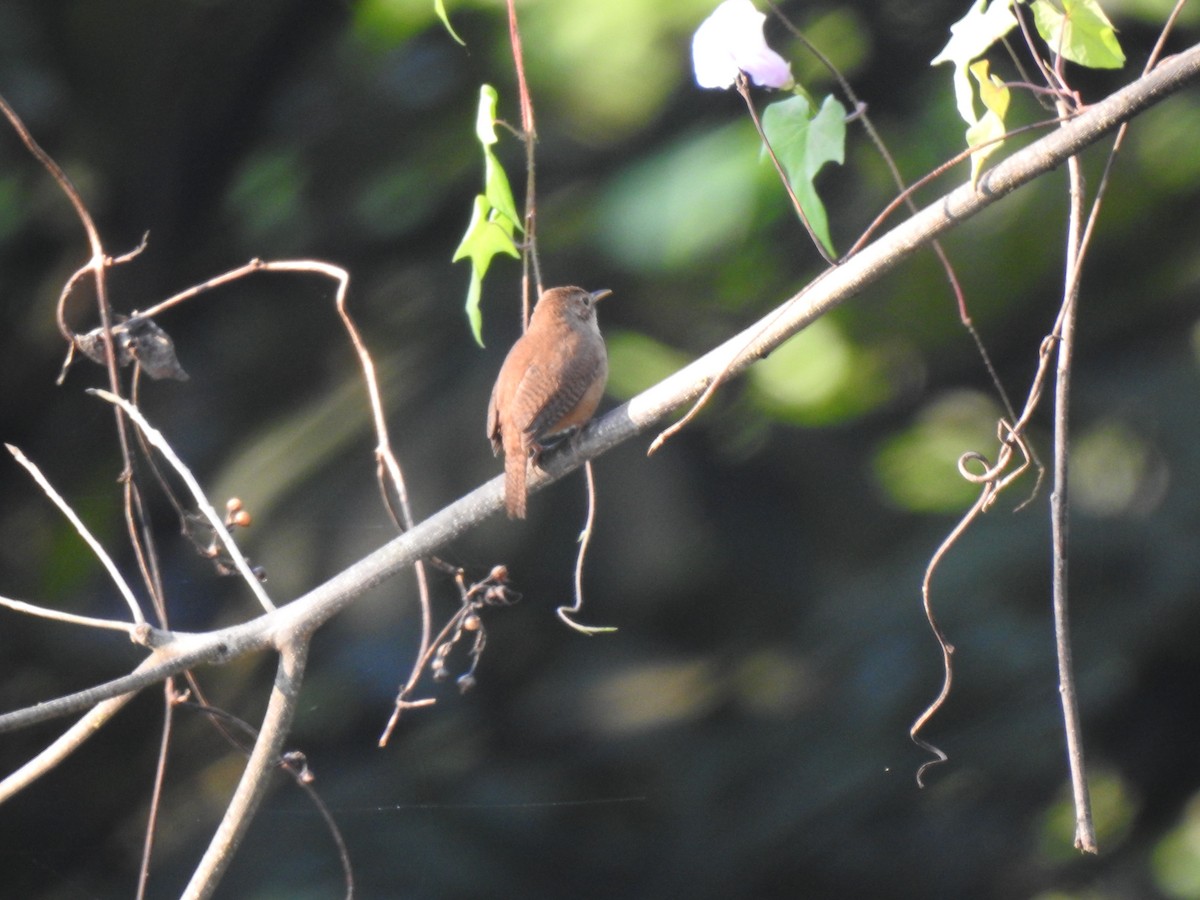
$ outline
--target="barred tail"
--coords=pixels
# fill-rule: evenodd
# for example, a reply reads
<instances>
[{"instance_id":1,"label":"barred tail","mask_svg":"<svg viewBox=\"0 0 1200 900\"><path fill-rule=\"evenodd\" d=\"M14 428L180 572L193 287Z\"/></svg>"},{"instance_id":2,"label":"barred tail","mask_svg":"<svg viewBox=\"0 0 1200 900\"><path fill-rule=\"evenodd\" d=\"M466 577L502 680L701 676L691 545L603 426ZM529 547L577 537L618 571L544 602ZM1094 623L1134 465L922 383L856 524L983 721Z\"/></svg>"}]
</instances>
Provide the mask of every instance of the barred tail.
<instances>
[{"instance_id":1,"label":"barred tail","mask_svg":"<svg viewBox=\"0 0 1200 900\"><path fill-rule=\"evenodd\" d=\"M505 457L505 503L509 519L524 519L526 515L526 482L528 462L526 455L519 446L511 449L506 448Z\"/></svg>"}]
</instances>

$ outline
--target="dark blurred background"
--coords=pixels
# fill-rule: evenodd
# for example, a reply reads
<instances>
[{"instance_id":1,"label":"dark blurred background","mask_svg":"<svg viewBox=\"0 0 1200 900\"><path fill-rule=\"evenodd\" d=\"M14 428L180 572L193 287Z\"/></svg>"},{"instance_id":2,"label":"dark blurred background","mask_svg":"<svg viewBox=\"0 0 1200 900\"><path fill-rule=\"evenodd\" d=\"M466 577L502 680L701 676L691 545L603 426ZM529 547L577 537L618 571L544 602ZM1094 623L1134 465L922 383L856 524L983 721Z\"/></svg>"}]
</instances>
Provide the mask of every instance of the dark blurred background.
<instances>
[{"instance_id":1,"label":"dark blurred background","mask_svg":"<svg viewBox=\"0 0 1200 900\"><path fill-rule=\"evenodd\" d=\"M562 626L553 609L570 598L575 540L584 514L578 474L533 498L527 523L493 520L445 551L476 578L505 562L523 602L484 615L488 639L473 692L426 684L437 705L406 717L386 750L375 745L417 643L413 577L396 577L332 621L316 638L294 737L347 839L360 897L1200 897L1200 414L1200 148L1200 94L1193 89L1139 118L1118 164L1083 283L1075 380L1071 573L1075 650L1101 855L1075 853L1049 604L1048 491L1014 514L1035 480L1025 476L945 559L933 598L957 656L954 692L926 733L951 755L919 791L908 727L940 688L940 655L921 612L919 586L927 560L973 498L953 464L969 448L992 454L999 403L929 252L805 332L717 396L703 416L649 460L642 438L598 460L599 506L582 619L620 631L588 639ZM520 119L502 2L449 3L464 50L434 20L432 0L24 2L0 5L0 90L80 188L112 254L150 244L110 278L115 306L129 312L257 257L327 259L352 273L350 304L380 367L394 438L420 519L498 472L482 427L490 384L518 328L519 264L498 259L484 288L484 351L473 344L462 309L469 272L451 260L483 176L473 125L480 83L498 87L501 118ZM766 164L737 94L698 90L690 77L689 39L713 0L519 3L537 122L541 255L547 281L614 289L600 312L612 360L610 407L752 321L815 276L819 263ZM310 276L254 275L163 315L191 381L146 384L142 404L218 502L238 494L257 517L242 539L279 603L296 597L393 536L377 497L367 408L327 282ZM111 412L81 391L104 380L86 360L55 387L64 348L52 315L63 282L89 255L81 229L57 188L6 127L0 140L0 436L36 460L133 577L121 516ZM0 893L15 898L131 897L162 720L162 692L149 690L64 765L0 809ZM962 141L947 68L928 66L967 4L927 0L785 5L790 17L847 72L910 180L954 154ZM1046 176L958 230L945 242L1004 385L1022 399L1062 291L1065 177ZM93 557L13 462L0 463L0 594L94 615L124 616L123 605ZM243 762L197 713L176 718L150 896L177 896L213 830ZM280 776L218 895L242 898L341 896L339 859L314 807ZM123 673L140 657L124 638L2 613L0 694L6 711ZM197 630L254 616L248 592L195 555L167 504L153 500L174 627ZM846 248L893 194L884 167L858 128L851 128L846 165L820 177L839 247ZM1129 61L1125 72L1070 72L1087 100L1101 97L1140 71L1169 3L1108 2ZM200 673L215 702L254 722L271 683L271 658ZM767 33L816 96L832 84L775 21ZM16 768L64 727L59 722L0 739L5 770ZM506 134L496 149L523 197L523 148ZM1200 38L1197 10L1189 8L1168 52ZM453 585L433 578L439 622L456 609ZM76 329L96 325L86 289L69 306ZM1032 432L1042 459L1050 458L1046 408ZM1044 115L1028 96L1015 97L1012 121ZM926 203L967 176L963 166L921 195ZM1093 188L1103 155L1085 157Z\"/></svg>"}]
</instances>

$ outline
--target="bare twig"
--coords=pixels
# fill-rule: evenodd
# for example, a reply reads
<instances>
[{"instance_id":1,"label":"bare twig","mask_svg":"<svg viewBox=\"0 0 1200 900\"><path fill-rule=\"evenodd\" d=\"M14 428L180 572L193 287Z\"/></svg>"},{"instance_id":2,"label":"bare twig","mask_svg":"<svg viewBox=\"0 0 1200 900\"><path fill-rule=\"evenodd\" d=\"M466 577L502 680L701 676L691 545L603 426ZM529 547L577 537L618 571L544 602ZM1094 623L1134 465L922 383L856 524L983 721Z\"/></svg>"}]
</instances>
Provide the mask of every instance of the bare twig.
<instances>
[{"instance_id":1,"label":"bare twig","mask_svg":"<svg viewBox=\"0 0 1200 900\"><path fill-rule=\"evenodd\" d=\"M385 411L373 361L365 342L347 308L349 275L343 268L317 260L270 260L252 259L247 263L168 298L143 312L143 316L152 317L175 305L200 294L257 272L283 272L316 274L330 279L336 284L335 307L360 363L377 440L375 452L385 507L391 512L392 506L387 487L389 482L396 494L400 512L397 526L406 530L413 526L414 519L402 470L391 446ZM421 647L417 655L419 659L428 648L432 629L432 618L427 571L423 560L414 564L421 607L422 628ZM411 691L420 673L414 668L404 690Z\"/></svg>"},{"instance_id":2,"label":"bare twig","mask_svg":"<svg viewBox=\"0 0 1200 900\"><path fill-rule=\"evenodd\" d=\"M5 116L28 150L57 183L71 204L86 235L92 256L87 265L68 281L69 288L85 270L93 272L97 283L97 292L100 297L100 311L106 334L110 331L109 311L104 293L104 272L107 260L98 231L80 194L66 174L58 164L38 143L6 100L0 96L0 112ZM112 351L111 340L106 337L110 376L115 380L117 370L115 356ZM69 344L73 344L74 335L60 315L59 322L60 330Z\"/></svg>"},{"instance_id":3,"label":"bare twig","mask_svg":"<svg viewBox=\"0 0 1200 900\"><path fill-rule=\"evenodd\" d=\"M290 730L303 677L309 642L309 634L297 634L280 647L280 657L276 677L259 734L235 792L228 805L224 816L182 896L186 900L201 900L211 897L230 862L267 790L270 775L278 766L284 742Z\"/></svg>"},{"instance_id":4,"label":"bare twig","mask_svg":"<svg viewBox=\"0 0 1200 900\"><path fill-rule=\"evenodd\" d=\"M587 626L576 622L572 617L581 611L583 603L583 568L593 531L595 512L596 495L593 468L589 459L584 465L587 489L588 511L584 527L579 536L579 545L574 576L574 604L557 607L557 614L561 620L574 629L586 635L613 632L618 629L611 626Z\"/></svg>"},{"instance_id":5,"label":"bare twig","mask_svg":"<svg viewBox=\"0 0 1200 900\"><path fill-rule=\"evenodd\" d=\"M537 241L536 164L536 147L537 137L532 99L526 78L520 30L514 0L507 0L507 7L510 41L518 83L519 100L522 128L521 138L524 144L526 160L526 193L524 217L524 239L521 321L522 332L526 328L531 314L530 267L532 272L536 296L541 296L543 285Z\"/></svg>"},{"instance_id":6,"label":"bare twig","mask_svg":"<svg viewBox=\"0 0 1200 900\"><path fill-rule=\"evenodd\" d=\"M305 755L298 751L287 751L277 760L279 769L292 778L295 786L301 790L313 804L328 830L342 865L347 900L353 897L353 873L345 840L330 810L313 785L315 777L308 767ZM248 757L261 732L244 720L210 704L199 695L193 700L184 695L175 697L174 706L190 708L202 714L216 726L222 735L237 752Z\"/></svg>"},{"instance_id":7,"label":"bare twig","mask_svg":"<svg viewBox=\"0 0 1200 900\"><path fill-rule=\"evenodd\" d=\"M927 565L922 581L921 590L923 606L927 621L940 648L943 664L943 683L938 695L910 726L910 739L919 747L935 757L919 766L916 772L916 780L919 787L924 787L924 774L931 767L945 762L950 758L942 749L920 736L920 732L928 722L941 708L950 694L953 677L952 657L954 648L945 635L936 617L932 603L931 592L932 577L944 556L981 512L987 499L989 489L985 487L980 493L972 506L938 547Z\"/></svg>"},{"instance_id":8,"label":"bare twig","mask_svg":"<svg viewBox=\"0 0 1200 900\"><path fill-rule=\"evenodd\" d=\"M138 313L147 318L155 318L165 311L193 297L244 277L247 275L264 269L265 263L261 260L256 258L243 265L179 292Z\"/></svg>"},{"instance_id":9,"label":"bare twig","mask_svg":"<svg viewBox=\"0 0 1200 900\"><path fill-rule=\"evenodd\" d=\"M197 480L175 453L163 435L146 420L139 410L125 399L99 389L89 389L89 392L110 403L117 405L136 423L143 434L171 465L190 490L198 508L208 521L213 530L220 538L235 566L263 608L269 612L276 608L252 570L224 524L222 518L209 502Z\"/></svg>"},{"instance_id":10,"label":"bare twig","mask_svg":"<svg viewBox=\"0 0 1200 900\"><path fill-rule=\"evenodd\" d=\"M1010 8L1018 21L1026 47L1031 58L1036 62L1038 69L1051 93L1058 94L1055 75L1042 57L1038 50L1038 44L1035 40L1024 13L1019 4L1013 4Z\"/></svg>"},{"instance_id":11,"label":"bare twig","mask_svg":"<svg viewBox=\"0 0 1200 900\"><path fill-rule=\"evenodd\" d=\"M113 261L105 254L98 231L80 194L56 162L38 145L15 112L0 96L0 109L15 129L28 149L58 184L71 203L86 234L91 251L91 258L85 267L93 273L97 306L101 323L105 365L111 394L116 398L122 394L112 330L112 311L107 297L106 268L114 262L124 262L141 252L146 242L145 236L137 249ZM163 627L167 624L157 563L148 524L148 517L135 481L135 466L125 419L120 409L114 406L115 425L123 462L124 510L129 536L149 593ZM132 693L112 697L100 703L46 749L4 780L2 799L47 772L72 753L133 697ZM143 862L139 876L138 897L144 893L162 773L166 762L166 743L169 737L170 710L165 722L152 810L146 833ZM146 643L153 635L127 585L95 541L77 525L111 573L131 607L137 630L130 638ZM65 300L80 276L77 272L67 283L57 306L56 317L60 331L69 344L59 383L64 379L76 346L75 336L65 320ZM76 521L64 504L59 505Z\"/></svg>"},{"instance_id":12,"label":"bare twig","mask_svg":"<svg viewBox=\"0 0 1200 900\"><path fill-rule=\"evenodd\" d=\"M1068 758L1076 817L1075 847L1085 853L1099 853L1092 816L1069 628L1068 577L1069 496L1068 492L1070 379L1074 332L1082 267L1097 220L1112 168L1128 128L1128 123L1122 123L1117 132L1085 225L1081 226L1083 210L1083 179L1078 157L1068 159L1070 186L1070 208L1064 298L1055 334L1058 339L1058 358L1054 426L1055 437L1054 484L1051 500L1052 550L1053 555L1052 584L1056 647ZM1183 0L1179 0L1173 9L1143 70L1143 76L1152 71L1183 6ZM1057 106L1062 112L1065 101L1060 99Z\"/></svg>"},{"instance_id":13,"label":"bare twig","mask_svg":"<svg viewBox=\"0 0 1200 900\"><path fill-rule=\"evenodd\" d=\"M58 492L53 488L37 466L16 447L6 442L5 446L13 457L27 470L49 499L54 503L73 526L99 560L109 574L130 609L133 620L136 625L145 625L145 618L129 586L111 558L104 549ZM73 621L79 624L94 624L98 621L87 617L72 617L63 621ZM113 624L104 624L98 627L113 627Z\"/></svg>"},{"instance_id":14,"label":"bare twig","mask_svg":"<svg viewBox=\"0 0 1200 900\"><path fill-rule=\"evenodd\" d=\"M68 613L5 597L0 597L0 605L18 612L43 618L89 627L122 631L128 634L133 641L140 643L139 634L147 632L145 624L139 626L116 620L85 616Z\"/></svg>"},{"instance_id":15,"label":"bare twig","mask_svg":"<svg viewBox=\"0 0 1200 900\"><path fill-rule=\"evenodd\" d=\"M949 757L942 749L919 735L928 722L942 708L952 688L954 647L947 638L936 617L932 602L932 580L944 557L974 521L991 507L999 493L1026 470L1031 460L1031 454L1020 432L1001 421L999 428L1000 449L994 466L981 454L974 452L965 453L959 459L958 468L961 475L970 482L981 485L981 490L974 503L945 538L931 557L922 580L921 590L923 607L928 623L941 651L943 664L943 684L938 695L910 726L910 739L934 758L917 767L916 778L918 786L924 788L924 774L931 767L946 762ZM1020 450L1024 460L1014 471L1008 472L1015 450ZM967 466L973 462L983 463L983 473L972 473ZM1031 393L1031 406L1035 404L1032 393L1040 393L1040 387Z\"/></svg>"},{"instance_id":16,"label":"bare twig","mask_svg":"<svg viewBox=\"0 0 1200 900\"><path fill-rule=\"evenodd\" d=\"M377 439L376 458L385 505L391 512L391 504L386 485L389 481L396 494L400 509L400 520L397 524L405 530L411 529L415 522L402 470L391 446L385 413L372 358L352 318L346 309L348 273L337 267L313 263L316 271L323 272L337 281L336 308L359 359L373 417ZM432 631L432 610L427 571L424 561L419 560L414 564L421 615L421 635L417 658L421 657L429 650ZM413 691L422 669L415 664L402 692L407 693ZM277 270L291 263L269 264L267 266ZM388 478L382 478L385 471Z\"/></svg>"},{"instance_id":17,"label":"bare twig","mask_svg":"<svg viewBox=\"0 0 1200 900\"><path fill-rule=\"evenodd\" d=\"M1069 205L1065 282L1061 321L1058 333L1058 355L1055 392L1053 484L1050 500L1053 563L1052 570L1052 591L1060 692L1076 816L1076 848L1091 853L1098 852L1091 812L1070 638L1067 583L1069 496L1068 490L1070 385L1082 255L1081 234L1083 229L1084 189L1082 170L1078 155L1067 160L1069 184ZM1060 111L1066 105L1059 100Z\"/></svg>"},{"instance_id":18,"label":"bare twig","mask_svg":"<svg viewBox=\"0 0 1200 900\"><path fill-rule=\"evenodd\" d=\"M1062 117L1032 123L1018 127L959 152L910 185L901 190L872 221L859 237L846 255L847 258L857 253L886 220L903 205L913 210L914 196L917 191L938 179L981 149L991 145L1001 143L1013 137L1028 132L1047 128L1067 122L1070 117ZM963 307L960 311L960 317L970 318Z\"/></svg>"},{"instance_id":19,"label":"bare twig","mask_svg":"<svg viewBox=\"0 0 1200 900\"><path fill-rule=\"evenodd\" d=\"M30 785L39 778L51 771L89 739L135 696L136 692L117 694L99 702L80 719L44 749L0 782L0 803L4 802Z\"/></svg>"},{"instance_id":20,"label":"bare twig","mask_svg":"<svg viewBox=\"0 0 1200 900\"><path fill-rule=\"evenodd\" d=\"M55 160L41 148L15 111L0 96L0 113L6 117L28 150L52 177L71 204L86 235L92 255L86 266L93 274L97 305L101 324L105 363L110 391L119 397L122 393L115 347L112 332L112 311L107 294L106 271L112 261L105 253L98 230L78 190ZM133 479L134 459L131 451L126 421L119 408L114 407L115 424L124 467L122 478L128 481ZM58 322L60 330L69 345L68 362L75 346L75 335L66 324L63 309L65 294L59 305ZM127 505L126 514L130 537L135 545L139 543L139 535L133 521L133 507ZM76 282L74 276L68 283L68 289ZM139 503L137 509L139 514L145 513Z\"/></svg>"},{"instance_id":21,"label":"bare twig","mask_svg":"<svg viewBox=\"0 0 1200 900\"><path fill-rule=\"evenodd\" d=\"M143 840L142 858L140 863L136 896L136 900L143 900L146 894L155 840L158 815L161 806L170 742L173 730L176 694L174 678L164 680L163 689L163 719L160 735L160 743Z\"/></svg>"},{"instance_id":22,"label":"bare twig","mask_svg":"<svg viewBox=\"0 0 1200 900\"><path fill-rule=\"evenodd\" d=\"M354 875L348 848L344 837L334 818L331 810L309 781L297 775L294 782L309 798L314 805L323 821L335 846L342 868L345 887L344 900L351 900L354 896Z\"/></svg>"}]
</instances>

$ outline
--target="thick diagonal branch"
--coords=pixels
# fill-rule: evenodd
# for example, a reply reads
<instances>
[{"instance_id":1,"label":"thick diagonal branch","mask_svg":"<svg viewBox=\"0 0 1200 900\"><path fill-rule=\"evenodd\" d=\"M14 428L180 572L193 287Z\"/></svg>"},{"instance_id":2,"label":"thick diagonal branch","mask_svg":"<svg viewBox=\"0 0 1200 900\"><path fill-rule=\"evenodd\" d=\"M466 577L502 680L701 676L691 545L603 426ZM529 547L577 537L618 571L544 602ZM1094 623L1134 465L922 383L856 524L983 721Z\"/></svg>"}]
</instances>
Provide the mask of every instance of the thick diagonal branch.
<instances>
[{"instance_id":1,"label":"thick diagonal branch","mask_svg":"<svg viewBox=\"0 0 1200 900\"><path fill-rule=\"evenodd\" d=\"M759 321L588 427L571 446L544 459L545 472L532 478L528 487L533 492L662 421L675 408L696 398L714 378L735 376L826 312L852 298L867 285L883 277L936 238L1013 191L1058 166L1122 124L1200 76L1200 44L1164 61L1156 70L1091 107L1049 135L1014 154L981 177L976 189L967 184L945 195L822 276ZM72 695L0 716L0 732L85 709L104 700L161 681L164 677L201 664L218 663L267 646L284 647L287 634L312 631L372 587L435 552L503 507L503 477L497 477L446 507L292 603L249 622L206 635L178 635L130 675Z\"/></svg>"}]
</instances>

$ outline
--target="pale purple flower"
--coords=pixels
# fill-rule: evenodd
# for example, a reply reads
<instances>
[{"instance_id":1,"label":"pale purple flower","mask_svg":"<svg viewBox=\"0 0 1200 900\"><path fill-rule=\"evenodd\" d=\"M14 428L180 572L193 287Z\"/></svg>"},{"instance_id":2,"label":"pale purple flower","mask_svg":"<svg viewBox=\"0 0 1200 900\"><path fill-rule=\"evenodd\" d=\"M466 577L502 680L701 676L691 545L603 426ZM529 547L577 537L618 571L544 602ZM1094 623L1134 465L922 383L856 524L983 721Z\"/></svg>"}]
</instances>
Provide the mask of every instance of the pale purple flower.
<instances>
[{"instance_id":1,"label":"pale purple flower","mask_svg":"<svg viewBox=\"0 0 1200 900\"><path fill-rule=\"evenodd\" d=\"M756 85L789 89L794 83L789 63L767 46L763 31L766 16L755 8L751 0L724 0L696 31L691 44L696 81L703 88L727 88L733 85L739 71L746 73Z\"/></svg>"}]
</instances>

